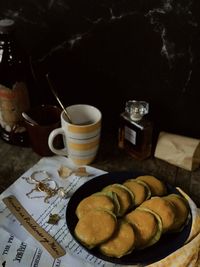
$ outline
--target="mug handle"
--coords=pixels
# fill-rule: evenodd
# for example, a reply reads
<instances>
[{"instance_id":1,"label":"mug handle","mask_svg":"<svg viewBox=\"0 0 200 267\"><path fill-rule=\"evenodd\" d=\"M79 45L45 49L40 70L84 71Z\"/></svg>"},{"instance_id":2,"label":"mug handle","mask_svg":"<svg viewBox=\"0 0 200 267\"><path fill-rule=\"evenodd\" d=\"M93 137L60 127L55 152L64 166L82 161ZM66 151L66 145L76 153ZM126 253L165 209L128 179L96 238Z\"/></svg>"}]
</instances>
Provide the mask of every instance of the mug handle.
<instances>
[{"instance_id":1,"label":"mug handle","mask_svg":"<svg viewBox=\"0 0 200 267\"><path fill-rule=\"evenodd\" d=\"M49 135L48 140L48 145L51 151L55 154L63 156L68 156L68 152L66 147L64 148L60 149L56 149L53 145L54 140L57 135L62 135L64 140L65 136L65 134L63 129L61 128L56 128L58 129L54 129ZM65 141L64 144L66 146Z\"/></svg>"}]
</instances>

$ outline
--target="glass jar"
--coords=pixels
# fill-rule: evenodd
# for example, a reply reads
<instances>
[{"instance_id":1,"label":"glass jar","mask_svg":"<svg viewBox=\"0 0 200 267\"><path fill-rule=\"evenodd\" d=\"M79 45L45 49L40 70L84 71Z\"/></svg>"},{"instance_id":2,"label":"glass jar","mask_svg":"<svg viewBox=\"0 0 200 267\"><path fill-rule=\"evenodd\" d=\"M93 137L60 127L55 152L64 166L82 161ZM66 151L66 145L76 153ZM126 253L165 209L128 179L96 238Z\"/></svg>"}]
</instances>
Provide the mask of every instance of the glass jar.
<instances>
[{"instance_id":1,"label":"glass jar","mask_svg":"<svg viewBox=\"0 0 200 267\"><path fill-rule=\"evenodd\" d=\"M27 145L28 141L27 133L25 128L23 124L22 112L27 110L30 106L29 101L29 96L27 88L26 77L28 63L25 53L19 45L16 39L15 34L15 21L8 19L0 20L0 135L2 139L9 143L17 145Z\"/></svg>"}]
</instances>

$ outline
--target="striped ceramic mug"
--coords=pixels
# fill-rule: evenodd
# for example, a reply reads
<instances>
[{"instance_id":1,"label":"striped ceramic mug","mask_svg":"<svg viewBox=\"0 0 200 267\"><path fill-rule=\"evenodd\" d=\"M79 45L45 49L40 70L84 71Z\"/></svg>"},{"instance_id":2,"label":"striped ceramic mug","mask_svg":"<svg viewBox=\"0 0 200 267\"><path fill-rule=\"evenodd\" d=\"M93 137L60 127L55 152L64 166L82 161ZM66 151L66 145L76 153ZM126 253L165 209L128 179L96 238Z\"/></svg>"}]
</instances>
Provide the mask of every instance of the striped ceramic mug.
<instances>
[{"instance_id":1,"label":"striped ceramic mug","mask_svg":"<svg viewBox=\"0 0 200 267\"><path fill-rule=\"evenodd\" d=\"M93 106L84 104L75 104L77 105L72 105L66 108L72 122L71 124L63 111L61 114L61 127L54 130L50 133L48 141L49 147L53 153L59 155L66 156L70 159L77 165L85 165L89 164L94 161L98 151L100 141L101 127L101 122L102 116L100 110ZM63 137L64 148L60 149L55 148L53 144L56 136L62 135Z\"/></svg>"}]
</instances>

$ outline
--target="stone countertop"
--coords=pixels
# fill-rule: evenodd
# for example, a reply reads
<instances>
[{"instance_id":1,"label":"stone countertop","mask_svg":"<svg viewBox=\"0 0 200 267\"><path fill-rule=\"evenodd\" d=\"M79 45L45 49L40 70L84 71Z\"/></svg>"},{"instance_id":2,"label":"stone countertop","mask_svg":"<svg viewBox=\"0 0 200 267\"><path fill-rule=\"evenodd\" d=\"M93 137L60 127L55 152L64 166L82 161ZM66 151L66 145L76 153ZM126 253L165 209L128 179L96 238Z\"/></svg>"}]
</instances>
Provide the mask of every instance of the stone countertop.
<instances>
[{"instance_id":1,"label":"stone countertop","mask_svg":"<svg viewBox=\"0 0 200 267\"><path fill-rule=\"evenodd\" d=\"M182 169L155 158L154 157L141 161L135 160L117 147L117 138L112 134L107 134L102 136L102 139L100 147L96 160L91 166L110 172L115 171L140 171L144 173L154 175L174 186L178 186L184 190L196 203L200 208L200 168L192 172ZM4 191L9 186L26 171L35 164L41 157L34 152L28 147L24 148L8 144L0 139L0 188L0 193Z\"/></svg>"}]
</instances>

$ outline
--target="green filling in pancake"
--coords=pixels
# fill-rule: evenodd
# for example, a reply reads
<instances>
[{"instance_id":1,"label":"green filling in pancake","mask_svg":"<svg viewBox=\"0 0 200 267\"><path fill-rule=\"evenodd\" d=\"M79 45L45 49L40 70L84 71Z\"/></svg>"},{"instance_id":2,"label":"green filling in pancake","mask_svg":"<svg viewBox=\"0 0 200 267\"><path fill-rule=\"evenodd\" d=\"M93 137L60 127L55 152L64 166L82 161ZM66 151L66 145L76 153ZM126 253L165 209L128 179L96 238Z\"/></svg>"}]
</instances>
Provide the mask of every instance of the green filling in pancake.
<instances>
[{"instance_id":1,"label":"green filling in pancake","mask_svg":"<svg viewBox=\"0 0 200 267\"><path fill-rule=\"evenodd\" d=\"M132 192L126 187L121 184L113 184L109 185L104 188L103 188L102 192L112 192L116 193L119 201L120 207L120 209L119 216L123 216L130 208L134 206L134 196Z\"/></svg>"}]
</instances>

